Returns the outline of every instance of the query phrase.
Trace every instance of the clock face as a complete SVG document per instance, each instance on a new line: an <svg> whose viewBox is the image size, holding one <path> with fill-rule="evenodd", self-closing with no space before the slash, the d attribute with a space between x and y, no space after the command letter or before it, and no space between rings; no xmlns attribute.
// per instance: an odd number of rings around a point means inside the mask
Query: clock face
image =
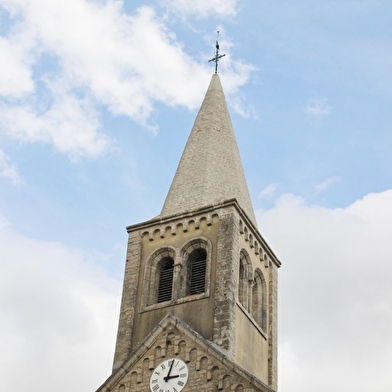
<svg viewBox="0 0 392 392"><path fill-rule="evenodd" d="M150 383L150 390L153 392L179 392L183 389L187 382L189 373L188 368L184 361L180 359L176 358L172 358L164 361L157 366L154 370L151 376Z"/></svg>

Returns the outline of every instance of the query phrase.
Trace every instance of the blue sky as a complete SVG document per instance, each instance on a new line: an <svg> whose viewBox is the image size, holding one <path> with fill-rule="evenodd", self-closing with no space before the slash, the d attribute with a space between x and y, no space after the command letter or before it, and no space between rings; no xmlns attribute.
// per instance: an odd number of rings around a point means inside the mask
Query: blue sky
<svg viewBox="0 0 392 392"><path fill-rule="evenodd" d="M227 55L220 63L220 76L229 106L260 231L284 263L280 273L280 388L281 392L349 390L383 392L391 389L392 315L391 260L392 250L392 6L388 0L295 1L175 0L138 2L69 0L63 3L46 0L0 0L0 314L0 348L11 355L0 360L0 389L25 390L32 380L40 391L94 390L109 374L114 347L126 244L125 226L147 220L159 214L187 138L213 71L214 40L219 29L221 51ZM20 378L21 367L28 377Z"/></svg>

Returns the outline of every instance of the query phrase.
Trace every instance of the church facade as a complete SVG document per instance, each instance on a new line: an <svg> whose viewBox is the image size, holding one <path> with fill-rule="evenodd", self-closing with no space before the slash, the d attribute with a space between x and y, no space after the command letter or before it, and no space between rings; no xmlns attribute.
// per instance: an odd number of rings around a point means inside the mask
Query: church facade
<svg viewBox="0 0 392 392"><path fill-rule="evenodd" d="M118 332L112 374L96 392L110 392L150 391L154 392L237 391L277 391L277 289L279 261L258 230L229 114L219 76L214 74L196 119L162 210L157 218L127 227L129 237Z"/></svg>

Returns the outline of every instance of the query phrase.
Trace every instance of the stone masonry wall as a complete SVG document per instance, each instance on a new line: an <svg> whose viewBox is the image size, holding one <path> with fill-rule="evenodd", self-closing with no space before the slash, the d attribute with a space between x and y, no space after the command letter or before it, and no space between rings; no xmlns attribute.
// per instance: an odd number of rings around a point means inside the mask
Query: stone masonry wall
<svg viewBox="0 0 392 392"><path fill-rule="evenodd" d="M277 390L278 365L277 361L278 351L278 306L278 273L276 265L271 264L269 287L269 334L268 338L269 348L269 354L268 363L269 377L268 384Z"/></svg>
<svg viewBox="0 0 392 392"><path fill-rule="evenodd" d="M235 308L236 294L238 286L237 278L238 262L238 243L239 231L236 227L236 215L232 209L231 211L221 215L218 235L217 252L217 263L214 306L214 323L213 342L226 351L229 358L234 359L235 355Z"/></svg>
<svg viewBox="0 0 392 392"><path fill-rule="evenodd" d="M131 349L131 340L132 336L138 281L140 269L141 251L141 238L136 231L129 234L127 255L123 287L122 299L117 338L113 366L113 370L117 369L125 359L129 356Z"/></svg>

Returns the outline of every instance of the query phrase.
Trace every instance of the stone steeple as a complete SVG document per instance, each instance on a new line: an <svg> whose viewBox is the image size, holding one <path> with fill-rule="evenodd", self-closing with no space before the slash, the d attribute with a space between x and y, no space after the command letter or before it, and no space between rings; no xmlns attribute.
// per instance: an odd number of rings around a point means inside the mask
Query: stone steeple
<svg viewBox="0 0 392 392"><path fill-rule="evenodd" d="M231 121L220 80L218 75L214 74L212 78L205 97L196 119L162 210L161 217L165 217L211 205L216 205L223 201L235 198L241 208L256 227L256 221L253 210Z"/></svg>
<svg viewBox="0 0 392 392"><path fill-rule="evenodd" d="M277 304L279 260L258 231L227 106L218 75L214 74L194 125L160 216L127 227L128 241L122 299L112 374L97 392L154 392L165 391L176 392L214 391L272 392L277 390Z"/></svg>

